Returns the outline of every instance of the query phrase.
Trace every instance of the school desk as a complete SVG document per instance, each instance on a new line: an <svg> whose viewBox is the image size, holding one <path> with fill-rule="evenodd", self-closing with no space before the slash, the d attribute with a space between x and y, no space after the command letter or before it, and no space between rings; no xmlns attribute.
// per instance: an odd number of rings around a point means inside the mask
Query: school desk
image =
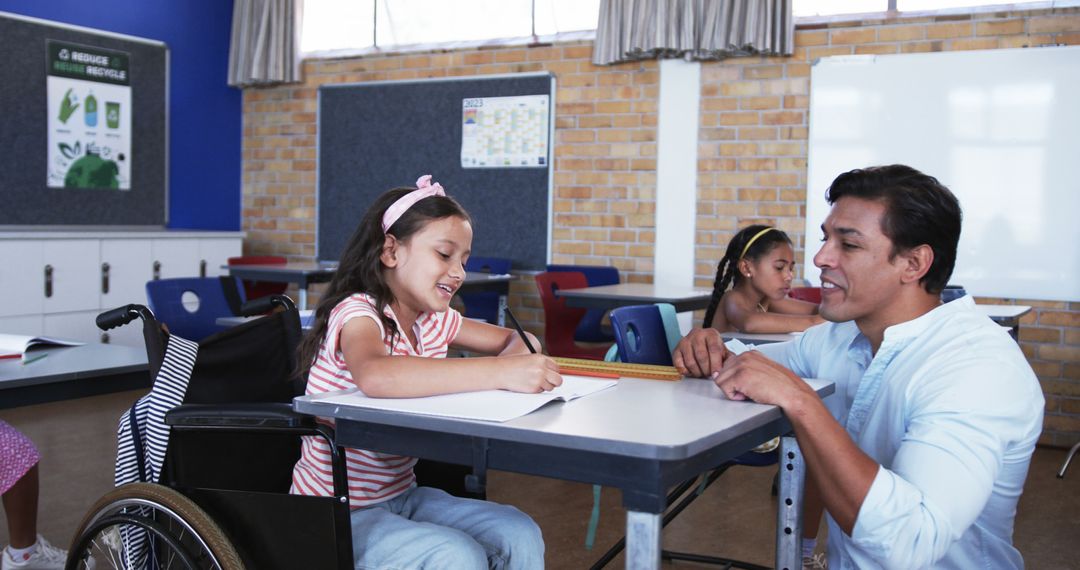
<svg viewBox="0 0 1080 570"><path fill-rule="evenodd" d="M256 264L248 265L225 265L220 268L228 271L228 274L246 280L297 284L299 292L299 309L307 309L307 289L310 284L329 282L332 278L336 270L336 266L327 264L312 264L289 263L284 265L279 264L260 265Z"/></svg>
<svg viewBox="0 0 1080 570"><path fill-rule="evenodd" d="M789 341L797 339L802 333L745 333L736 331L721 332L721 336L724 340L737 339L748 345L757 345Z"/></svg>
<svg viewBox="0 0 1080 570"><path fill-rule="evenodd" d="M662 381L622 378L615 387L566 403L553 403L527 415L502 423L375 410L322 402L319 395L298 397L293 401L296 411L336 419L337 444L346 446L473 466L480 473L495 469L620 488L627 513L626 568L642 569L659 568L661 544L661 517L666 505L666 494L670 487L719 465L776 436L789 433L791 426L778 407L726 400L713 382L701 379ZM777 568L797 568L800 562L798 541L801 536L802 459L793 437L783 437L777 527ZM834 383L812 379L809 384L822 396L833 393Z"/></svg>
<svg viewBox="0 0 1080 570"><path fill-rule="evenodd" d="M43 358L24 364L20 358L0 359L0 409L147 387L151 386L145 349L118 345L98 344L87 344L73 347L58 347L33 350L32 355L48 354Z"/></svg>
<svg viewBox="0 0 1080 570"><path fill-rule="evenodd" d="M1031 306L1017 305L994 305L976 304L976 308L996 323L1009 330L1010 334L1014 339L1018 338L1020 318L1031 310ZM731 332L721 333L724 338L737 338L746 343L754 342L760 344L771 342L781 342L797 338L798 333L768 333L762 334Z"/></svg>
<svg viewBox="0 0 1080 570"><path fill-rule="evenodd" d="M298 309L303 310L307 309L307 289L310 284L329 282L336 271L336 266L329 264L290 264L281 265L237 265L221 266L232 276L247 280L297 284L299 292ZM513 280L513 276L508 274L492 274L468 272L460 289L474 292L493 291L500 293L499 325L502 326L503 313L502 309L506 304L509 286L509 282Z"/></svg>
<svg viewBox="0 0 1080 570"><path fill-rule="evenodd" d="M555 291L555 295L566 299L567 305L573 307L609 310L622 306L661 303L669 303L675 306L677 312L690 311L707 308L713 290L687 287L639 283L620 283L616 284L572 289L562 289Z"/></svg>
<svg viewBox="0 0 1080 570"><path fill-rule="evenodd" d="M976 308L981 311L998 324L1010 328L1010 335L1017 340L1019 335L1020 318L1031 310L1031 306L1021 305L999 305L977 304Z"/></svg>

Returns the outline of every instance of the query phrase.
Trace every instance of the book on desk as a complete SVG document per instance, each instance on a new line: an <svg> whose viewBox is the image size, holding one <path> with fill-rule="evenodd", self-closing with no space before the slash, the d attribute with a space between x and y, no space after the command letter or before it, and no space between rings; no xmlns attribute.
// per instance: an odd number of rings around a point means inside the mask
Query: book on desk
<svg viewBox="0 0 1080 570"><path fill-rule="evenodd" d="M10 334L0 333L0 359L21 358L25 364L36 358L32 351L41 348L63 346L76 346L84 344L83 342L53 337Z"/></svg>
<svg viewBox="0 0 1080 570"><path fill-rule="evenodd" d="M498 422L504 422L526 415L553 401L569 401L596 393L615 385L617 381L563 375L563 384L548 392L530 394L499 390L489 390L448 394L416 398L372 398L355 389L318 396L320 401L342 405L378 410Z"/></svg>

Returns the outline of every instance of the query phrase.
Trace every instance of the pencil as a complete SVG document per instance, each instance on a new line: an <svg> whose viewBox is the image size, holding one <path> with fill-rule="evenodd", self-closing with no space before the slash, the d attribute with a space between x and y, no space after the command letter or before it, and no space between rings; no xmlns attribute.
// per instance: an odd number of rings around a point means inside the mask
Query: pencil
<svg viewBox="0 0 1080 570"><path fill-rule="evenodd" d="M512 324L531 353L536 354L537 352L530 341L522 328L508 306L507 305L504 309Z"/></svg>
<svg viewBox="0 0 1080 570"><path fill-rule="evenodd" d="M24 365L32 363L42 359L48 356L48 353L43 353L38 355L32 356L23 360L22 363Z"/></svg>

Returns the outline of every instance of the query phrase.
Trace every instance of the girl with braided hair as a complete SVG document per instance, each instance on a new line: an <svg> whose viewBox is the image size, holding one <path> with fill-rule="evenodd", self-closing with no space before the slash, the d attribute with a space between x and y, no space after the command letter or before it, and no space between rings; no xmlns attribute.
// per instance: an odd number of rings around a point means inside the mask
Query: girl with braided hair
<svg viewBox="0 0 1080 570"><path fill-rule="evenodd" d="M818 305L788 297L794 270L794 253L790 239L783 231L771 226L751 225L738 232L729 244L725 254L718 265L711 302L706 311L703 328L713 327L722 332L736 330L747 333L776 333L797 332L825 321L818 314Z"/></svg>

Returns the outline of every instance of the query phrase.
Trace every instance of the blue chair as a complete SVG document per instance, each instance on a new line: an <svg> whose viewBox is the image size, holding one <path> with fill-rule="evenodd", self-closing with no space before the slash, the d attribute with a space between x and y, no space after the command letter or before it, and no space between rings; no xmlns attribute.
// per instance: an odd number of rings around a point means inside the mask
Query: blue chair
<svg viewBox="0 0 1080 570"><path fill-rule="evenodd" d="M506 294L494 291L462 293L459 295L465 307L464 317L484 320L492 324L498 324L499 311L499 296ZM467 272L498 274L506 274L510 272L511 260L503 258L471 256L464 265Z"/></svg>
<svg viewBox="0 0 1080 570"><path fill-rule="evenodd" d="M610 316L619 357L622 362L647 364L672 365L671 352L668 347L667 335L660 309L655 305L642 305L624 306L612 310Z"/></svg>
<svg viewBox="0 0 1080 570"><path fill-rule="evenodd" d="M547 272L579 272L584 273L588 287L618 284L620 280L617 268L611 266L563 265L551 264L546 267ZM601 309L588 309L575 331L574 339L581 342L609 342L613 341L613 336L602 329L601 324L605 311Z"/></svg>
<svg viewBox="0 0 1080 570"><path fill-rule="evenodd" d="M171 333L196 342L228 328L215 324L218 317L239 315L239 307L245 300L240 279L233 277L194 277L155 280L147 282L146 291L149 307L159 321L167 325Z"/></svg>
<svg viewBox="0 0 1080 570"><path fill-rule="evenodd" d="M682 337L681 331L674 305L667 303L657 303L654 305L659 311L665 332L667 343L668 353L673 354L676 347ZM610 362L616 362L621 361L618 350L618 343L611 346L604 360Z"/></svg>

